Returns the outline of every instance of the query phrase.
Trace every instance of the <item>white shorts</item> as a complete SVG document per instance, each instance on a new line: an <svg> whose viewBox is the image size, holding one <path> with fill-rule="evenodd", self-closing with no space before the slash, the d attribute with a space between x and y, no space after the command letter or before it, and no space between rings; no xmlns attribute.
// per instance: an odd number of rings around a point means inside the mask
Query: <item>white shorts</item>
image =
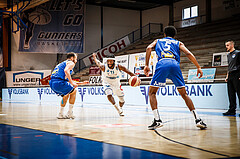
<svg viewBox="0 0 240 159"><path fill-rule="evenodd" d="M119 97L123 97L124 95L124 93L122 89L120 84L103 84L105 93L107 95L117 95Z"/></svg>

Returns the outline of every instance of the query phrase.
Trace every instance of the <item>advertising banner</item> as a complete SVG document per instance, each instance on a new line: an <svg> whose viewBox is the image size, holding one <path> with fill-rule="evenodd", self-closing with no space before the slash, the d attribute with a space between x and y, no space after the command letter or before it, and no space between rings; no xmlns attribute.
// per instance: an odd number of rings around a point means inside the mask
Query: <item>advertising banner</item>
<svg viewBox="0 0 240 159"><path fill-rule="evenodd" d="M214 53L213 56L212 64L213 68L215 66L228 66L228 62L227 57L228 52L224 52L220 53Z"/></svg>
<svg viewBox="0 0 240 159"><path fill-rule="evenodd" d="M108 55L114 54L115 53L121 50L122 49L126 48L126 47L131 44L130 43L128 36L125 37L105 47L100 50L99 50L96 52L95 53L97 54L97 58L101 61L104 60L102 59ZM94 63L93 59L92 54L88 56L83 59L85 66L89 66L93 64Z"/></svg>
<svg viewBox="0 0 240 159"><path fill-rule="evenodd" d="M7 87L32 87L41 85L41 84L40 80L45 77L51 74L51 70L27 70L23 71L6 71Z"/></svg>
<svg viewBox="0 0 240 159"><path fill-rule="evenodd" d="M84 31L84 0L64 1L50 0L50 1L38 6L34 8L29 9L25 11L21 14L21 18L25 23L28 27L25 29L20 31L19 52L38 53L69 53L67 52L83 53Z"/></svg>
<svg viewBox="0 0 240 159"><path fill-rule="evenodd" d="M216 69L217 68L209 68L207 69L202 69L203 73L203 76L200 78L198 78L197 73L197 69L190 69L188 72L188 78L187 82L189 83L193 83L197 82L195 83L208 82L213 82L215 77Z"/></svg>
<svg viewBox="0 0 240 159"><path fill-rule="evenodd" d="M102 82L102 77L100 76L90 76L89 79L89 84L101 84Z"/></svg>
<svg viewBox="0 0 240 159"><path fill-rule="evenodd" d="M146 77L144 73L145 62L145 58L146 54L145 52L141 53L133 54L128 55L130 56L129 59L129 70L131 71L140 77ZM150 77L153 76L153 75L157 61L158 56L157 55L155 51L152 51L150 58L149 65L150 69L150 73L149 75Z"/></svg>
<svg viewBox="0 0 240 159"><path fill-rule="evenodd" d="M221 83L219 84L186 84L186 89L187 93L193 101L196 108L202 108L223 109L227 109L229 105L227 98L227 87L226 83ZM48 86L43 88L7 88L3 89L3 101L26 101L43 102L54 101L58 104L62 97L56 95ZM104 87L100 86L85 86L81 87L77 87L76 102L75 106L79 106L83 104L110 104L104 92ZM126 105L145 106L150 106L148 93L149 89L149 85L141 85L138 87L122 86L125 96L124 95ZM160 88L156 95L158 101L158 106L179 107L184 107L187 109L186 105L184 101L174 85L166 85L166 87L160 87ZM117 103L118 98L115 98Z"/></svg>

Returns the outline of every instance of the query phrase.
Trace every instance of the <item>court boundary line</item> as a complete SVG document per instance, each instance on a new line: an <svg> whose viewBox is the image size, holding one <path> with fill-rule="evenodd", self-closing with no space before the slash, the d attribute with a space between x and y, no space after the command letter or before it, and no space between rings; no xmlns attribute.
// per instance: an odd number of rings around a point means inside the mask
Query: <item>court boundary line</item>
<svg viewBox="0 0 240 159"><path fill-rule="evenodd" d="M230 158L230 156L228 155L223 154L215 152L208 150L207 150L197 147L183 143L169 138L163 135L161 135L155 128L154 132L159 136L167 140L181 145L191 148L202 151L210 153L217 155L218 155Z"/></svg>

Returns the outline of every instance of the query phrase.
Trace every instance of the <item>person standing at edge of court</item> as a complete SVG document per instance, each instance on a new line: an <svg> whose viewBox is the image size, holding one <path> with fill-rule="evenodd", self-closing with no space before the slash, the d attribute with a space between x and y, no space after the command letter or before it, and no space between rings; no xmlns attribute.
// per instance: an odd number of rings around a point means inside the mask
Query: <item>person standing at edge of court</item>
<svg viewBox="0 0 240 159"><path fill-rule="evenodd" d="M239 104L240 102L240 51L235 49L234 45L235 45L234 41L230 40L229 40L225 42L225 44L227 52L229 52L227 56L228 62L228 70L227 75L225 80L227 83L228 94L229 102L230 103L229 108L227 112L223 113L223 115L235 115L236 113L236 93L237 93L239 100Z"/></svg>

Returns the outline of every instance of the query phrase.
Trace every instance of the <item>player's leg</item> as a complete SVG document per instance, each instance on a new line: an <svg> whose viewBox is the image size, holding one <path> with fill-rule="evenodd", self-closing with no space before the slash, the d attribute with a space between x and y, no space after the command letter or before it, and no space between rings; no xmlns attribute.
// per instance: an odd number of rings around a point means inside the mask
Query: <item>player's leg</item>
<svg viewBox="0 0 240 159"><path fill-rule="evenodd" d="M68 118L74 119L75 117L73 114L73 107L75 103L76 95L77 90L76 89L72 89L74 90L70 93L69 94L70 98L69 99L69 109L67 115Z"/></svg>
<svg viewBox="0 0 240 159"><path fill-rule="evenodd" d="M157 101L156 94L159 88L159 87L150 86L149 91L149 97L150 103L153 113L154 117L154 121L153 121L152 125L148 126L149 131L150 130L153 130L159 127L163 126L162 122L160 118L159 111L158 113Z"/></svg>
<svg viewBox="0 0 240 159"><path fill-rule="evenodd" d="M64 109L69 97L69 95L65 95L64 97L63 95L60 105L61 106L60 111L57 118L60 119L66 119L66 116L64 114Z"/></svg>
<svg viewBox="0 0 240 159"><path fill-rule="evenodd" d="M124 95L123 89L122 89L120 84L115 87L113 87L113 92L118 96L119 100L119 111L118 111L120 116L124 116L123 109L123 105L125 104Z"/></svg>
<svg viewBox="0 0 240 159"><path fill-rule="evenodd" d="M148 129L151 130L155 129L159 127L163 126L158 110L157 103L156 94L160 86L165 86L166 81L166 77L167 77L169 71L168 64L168 60L162 60L157 63L155 73L152 79L148 94L149 94L150 104L154 115L154 119L152 125L148 126Z"/></svg>
<svg viewBox="0 0 240 159"><path fill-rule="evenodd" d="M195 109L194 105L192 101L188 95L185 88L185 84L180 67L178 63L174 61L173 63L170 71L171 73L169 76L169 77L173 82L177 88L178 91L185 102L187 106L192 113L194 117L197 128L198 127L202 129L204 129L208 126L198 117L198 115Z"/></svg>
<svg viewBox="0 0 240 159"><path fill-rule="evenodd" d="M104 86L105 88L105 94L106 94L109 101L116 109L118 112L119 114L120 111L117 105L116 104L115 100L113 96L113 91L111 86L109 85Z"/></svg>

